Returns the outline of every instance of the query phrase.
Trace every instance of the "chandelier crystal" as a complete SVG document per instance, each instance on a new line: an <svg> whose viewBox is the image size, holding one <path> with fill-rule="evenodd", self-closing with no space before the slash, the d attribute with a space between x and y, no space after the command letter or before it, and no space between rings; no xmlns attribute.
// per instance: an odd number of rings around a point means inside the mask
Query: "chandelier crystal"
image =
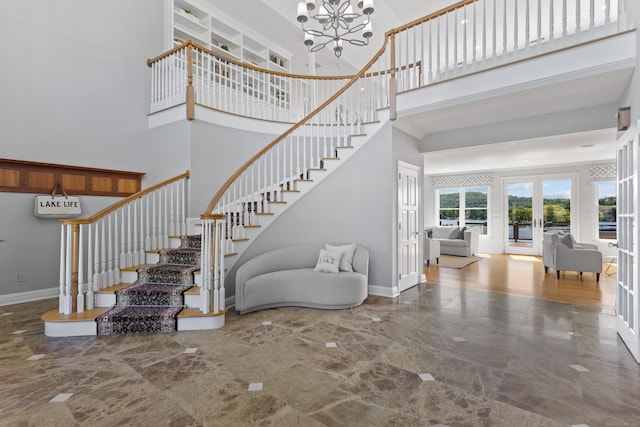
<svg viewBox="0 0 640 427"><path fill-rule="evenodd" d="M327 46L332 46L335 56L340 57L344 46L344 41L356 46L364 46L369 44L369 40L373 35L370 17L374 11L373 0L356 0L357 8L362 9L360 13L355 12L350 0L321 0L317 13L312 13L316 8L316 0L307 0L298 2L298 10L297 19L301 24L305 36L304 43L308 47L310 52L316 52ZM315 19L314 28L304 25L309 22L309 18ZM316 37L321 39L319 43L314 42Z"/></svg>

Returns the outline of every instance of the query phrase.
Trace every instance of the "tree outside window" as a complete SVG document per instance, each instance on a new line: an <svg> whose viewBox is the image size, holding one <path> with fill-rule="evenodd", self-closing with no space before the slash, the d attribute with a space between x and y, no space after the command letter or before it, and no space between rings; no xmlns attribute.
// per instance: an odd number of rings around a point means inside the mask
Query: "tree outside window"
<svg viewBox="0 0 640 427"><path fill-rule="evenodd" d="M457 189L443 189L438 191L439 203L439 224L445 226L459 226L476 227L480 228L482 234L487 235L488 207L488 187L481 187L479 188Z"/></svg>
<svg viewBox="0 0 640 427"><path fill-rule="evenodd" d="M602 240L617 240L617 207L616 184L614 181L598 182L597 185L598 213L598 238Z"/></svg>

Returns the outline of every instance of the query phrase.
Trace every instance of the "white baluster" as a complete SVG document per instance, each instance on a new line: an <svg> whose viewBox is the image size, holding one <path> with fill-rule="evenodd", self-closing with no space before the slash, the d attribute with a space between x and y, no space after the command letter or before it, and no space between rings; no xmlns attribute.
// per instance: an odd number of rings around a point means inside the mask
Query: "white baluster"
<svg viewBox="0 0 640 427"><path fill-rule="evenodd" d="M568 18L567 13L567 0L562 0L562 32L563 44L567 43L566 42L567 36L567 22Z"/></svg>
<svg viewBox="0 0 640 427"><path fill-rule="evenodd" d="M78 259L78 274L77 278L78 284L78 291L76 304L77 306L77 312L81 313L85 311L85 295L84 290L87 285L86 283L83 283L84 275L84 255L83 232L83 226L81 225L79 229L79 236Z"/></svg>
<svg viewBox="0 0 640 427"><path fill-rule="evenodd" d="M60 237L61 235L60 244L60 249L59 282L59 313L65 313L65 293L66 289L65 285L66 271L66 267L67 263L66 258L68 254L65 247L67 228L68 226L63 224L61 227Z"/></svg>
<svg viewBox="0 0 640 427"><path fill-rule="evenodd" d="M576 42L580 43L581 33L581 0L576 0L575 4L576 12L576 19L575 28L576 38Z"/></svg>
<svg viewBox="0 0 640 427"><path fill-rule="evenodd" d="M113 257L114 261L113 274L113 283L120 283L120 265L119 261L120 255L120 249L118 239L119 234L118 229L119 231L118 217L118 213L117 211L112 214L114 221L114 231L113 236L114 240L113 247Z"/></svg>
<svg viewBox="0 0 640 427"><path fill-rule="evenodd" d="M519 30L518 21L519 17L518 12L518 2L516 1L512 4L514 4L513 25L513 42L514 44L513 51L516 55L516 59L517 58L517 54L519 50L519 42L518 38L519 34Z"/></svg>
<svg viewBox="0 0 640 427"><path fill-rule="evenodd" d="M128 266L137 265L133 263L132 242L132 225L131 210L131 206L129 203L126 207L126 211L127 215L126 220L126 246L127 250L126 257L126 265Z"/></svg>
<svg viewBox="0 0 640 427"><path fill-rule="evenodd" d="M507 49L508 32L507 13L507 0L503 0L503 21L502 19L503 27L503 41L502 39L503 45L502 43L503 48L502 53L503 57L502 60L504 61L506 59Z"/></svg>
<svg viewBox="0 0 640 427"><path fill-rule="evenodd" d="M101 278L100 271L100 247L99 230L100 222L96 222L94 225L94 232L95 236L94 243L94 285L97 290L104 288L104 283Z"/></svg>
<svg viewBox="0 0 640 427"><path fill-rule="evenodd" d="M137 220L139 224L139 233L138 247L139 249L138 256L140 264L146 264L145 237L145 226L144 221L145 215L144 202L142 198L140 198L135 201L139 206L139 213L137 217ZM119 277L119 269L117 269L116 272Z"/></svg>
<svg viewBox="0 0 640 427"><path fill-rule="evenodd" d="M107 257L106 248L106 231L105 218L100 220L101 229L100 244L100 280L103 286L108 286L107 273L106 274L107 266L106 262Z"/></svg>
<svg viewBox="0 0 640 427"><path fill-rule="evenodd" d="M550 0L549 11L549 39L551 43L551 47L552 49L555 41L554 17L554 0Z"/></svg>
<svg viewBox="0 0 640 427"><path fill-rule="evenodd" d="M64 314L70 314L72 311L72 302L73 298L72 291L72 259L73 255L72 248L72 235L73 233L71 225L67 225L66 242L66 248L65 246L66 254L65 277L65 287L64 310Z"/></svg>
<svg viewBox="0 0 640 427"><path fill-rule="evenodd" d="M87 259L87 309L92 310L95 306L95 291L97 290L95 281L94 280L94 272L93 268L94 264L93 239L92 224L87 224L87 252L88 250Z"/></svg>
<svg viewBox="0 0 640 427"><path fill-rule="evenodd" d="M109 286L114 284L113 267L113 249L112 226L112 216L110 213L106 218L108 223L107 244L107 263L108 267L107 278L107 282Z"/></svg>
<svg viewBox="0 0 640 427"><path fill-rule="evenodd" d="M590 0L589 9L589 28L591 34L595 28L595 0Z"/></svg>

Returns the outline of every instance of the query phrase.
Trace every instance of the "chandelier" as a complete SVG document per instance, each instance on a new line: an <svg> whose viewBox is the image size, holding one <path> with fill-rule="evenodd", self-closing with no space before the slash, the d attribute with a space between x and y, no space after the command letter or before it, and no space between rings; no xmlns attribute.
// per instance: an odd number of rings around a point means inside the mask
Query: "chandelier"
<svg viewBox="0 0 640 427"><path fill-rule="evenodd" d="M316 52L330 44L333 48L336 57L341 57L344 41L356 46L367 46L373 34L370 16L374 11L373 0L356 0L358 8L362 9L361 13L355 13L350 0L320 0L321 4L316 14L312 13L316 8L316 0L306 0L298 3L298 12L297 19L301 24L305 37L304 44L308 47L310 52ZM317 22L314 26L322 28L318 29L304 27L310 17ZM321 42L315 43L314 37L320 38ZM364 19L358 23L353 21ZM360 37L356 33L361 32Z"/></svg>

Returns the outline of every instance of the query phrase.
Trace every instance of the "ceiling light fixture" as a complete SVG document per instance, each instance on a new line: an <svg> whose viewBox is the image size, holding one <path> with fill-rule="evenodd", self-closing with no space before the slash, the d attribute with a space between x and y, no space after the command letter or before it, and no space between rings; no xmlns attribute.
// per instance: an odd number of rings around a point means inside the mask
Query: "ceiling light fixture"
<svg viewBox="0 0 640 427"><path fill-rule="evenodd" d="M369 40L373 35L370 17L374 11L373 0L354 0L359 8L363 10L360 14L355 12L350 0L319 0L321 4L316 14L309 14L316 9L316 0L306 0L298 3L298 10L297 19L301 24L305 36L304 43L308 47L310 52L316 52L330 44L333 48L335 56L340 57L344 46L343 41L356 46L364 46L369 44ZM311 17L321 29L308 28L304 26ZM313 37L317 37L328 40L316 44ZM355 33L362 31L361 38L357 38ZM364 18L361 22L356 23L360 18Z"/></svg>

